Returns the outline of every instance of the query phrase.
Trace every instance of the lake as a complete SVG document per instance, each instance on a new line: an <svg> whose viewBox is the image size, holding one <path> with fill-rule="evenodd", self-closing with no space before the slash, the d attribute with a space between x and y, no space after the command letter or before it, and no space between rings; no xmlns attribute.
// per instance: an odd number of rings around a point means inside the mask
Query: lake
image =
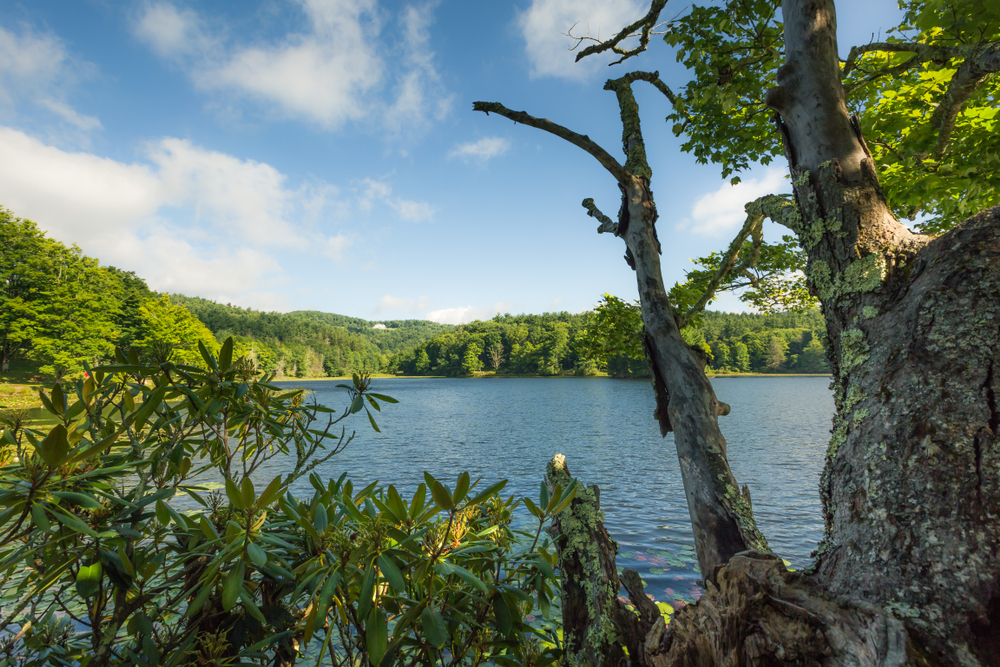
<svg viewBox="0 0 1000 667"><path fill-rule="evenodd" d="M376 379L374 390L400 400L376 415L382 434L372 431L363 413L344 422L358 434L348 448L316 471L325 479L347 472L358 489L376 479L411 495L425 470L452 486L460 471L483 477L484 483L509 479L504 494L530 495L534 501L548 461L557 453L565 454L571 474L587 483L600 485L606 528L620 546L619 565L638 569L654 598L684 604L700 596L689 517L672 437L661 438L653 417L654 397L649 381L600 378L506 378L460 379ZM834 408L828 376L786 377L719 377L712 381L719 399L732 405L732 413L719 421L727 441L730 464L739 483L749 486L757 521L774 551L798 569L806 565L824 531L818 489ZM339 409L346 405L346 392L333 382L284 382L276 384L310 389L320 403ZM295 493L312 495L307 481L301 479ZM276 468L261 475L265 478L281 471Z"/></svg>

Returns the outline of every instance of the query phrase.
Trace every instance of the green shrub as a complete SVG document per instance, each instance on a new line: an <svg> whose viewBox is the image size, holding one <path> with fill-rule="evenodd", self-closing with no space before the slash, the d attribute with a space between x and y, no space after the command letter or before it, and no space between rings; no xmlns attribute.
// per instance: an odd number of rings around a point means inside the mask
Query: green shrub
<svg viewBox="0 0 1000 667"><path fill-rule="evenodd" d="M312 470L345 447L353 437L337 424L364 410L377 431L373 412L394 399L372 392L367 378L356 376L348 389L349 405L340 412L305 402L302 390L285 391L256 376L254 364L233 357L231 338L215 356L202 346L203 367L172 363L170 348L160 348L154 364L118 353L118 365L95 368L72 386L59 383L41 397L50 419L46 427L7 424L0 438L18 457L0 470L0 664L161 665L292 664L307 657L314 664L357 665L424 664L551 664L561 654L554 623L526 622L529 612L550 618L556 597L555 556L540 530L546 519L569 503L576 489L543 490L539 505L526 501L539 526L529 535L511 529L512 513L520 501L499 497L504 481L482 489L463 472L452 490L428 474L408 500L393 487L355 489L348 479L322 481ZM260 479L265 463L277 459L288 472L269 480ZM311 497L294 498L290 485L306 476L313 487Z"/></svg>

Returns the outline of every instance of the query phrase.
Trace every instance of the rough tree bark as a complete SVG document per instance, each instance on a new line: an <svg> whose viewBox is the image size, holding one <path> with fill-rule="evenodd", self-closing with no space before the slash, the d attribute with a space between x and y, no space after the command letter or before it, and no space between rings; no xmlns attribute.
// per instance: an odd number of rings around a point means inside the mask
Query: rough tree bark
<svg viewBox="0 0 1000 667"><path fill-rule="evenodd" d="M1000 208L984 212L936 239L915 234L893 217L880 188L873 160L845 106L838 65L834 0L786 0L783 5L786 62L767 98L786 147L797 207L759 200L748 214L765 214L795 230L807 254L809 287L821 300L827 324L837 412L820 489L827 527L813 570L792 575L771 555L754 523L748 496L738 493L716 417L724 412L703 373L704 360L683 342L660 275L656 217L632 84L636 79L658 83L656 74L634 73L605 84L618 95L627 161L623 166L585 136L491 102L473 107L551 132L590 152L615 177L624 196L617 225L586 199L587 212L626 242L627 260L636 272L661 432L673 430L707 593L698 604L680 609L667 632L641 617L623 617L614 603L594 597L597 587L586 586L563 600L594 633L566 643L570 664L606 665L613 647L602 653L587 637L604 636L613 626L618 638L607 646L626 646L632 665L1000 665ZM613 542L602 543L603 527L585 521L555 527L563 549L583 535L597 548L574 555L591 562L563 569L569 590L586 579L614 588ZM586 531L574 537L567 525ZM599 508L588 515L599 522Z"/></svg>
<svg viewBox="0 0 1000 667"><path fill-rule="evenodd" d="M1000 449L997 444L1000 420L1000 209L992 209L933 239L912 233L892 216L880 189L873 161L846 110L837 59L836 19L832 0L785 1L786 62L768 98L784 137L800 216L793 226L809 256L807 279L823 305L829 339L837 412L821 486L827 530L819 551L816 580L830 593L876 603L906 623L913 655L955 664L1000 664Z"/></svg>

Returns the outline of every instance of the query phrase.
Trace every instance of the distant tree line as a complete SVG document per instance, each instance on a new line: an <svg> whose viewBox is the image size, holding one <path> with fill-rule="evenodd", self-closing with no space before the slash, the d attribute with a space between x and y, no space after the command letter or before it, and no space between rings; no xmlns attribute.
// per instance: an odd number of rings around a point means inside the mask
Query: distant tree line
<svg viewBox="0 0 1000 667"><path fill-rule="evenodd" d="M98 260L85 256L77 245L67 246L46 236L32 221L16 217L9 211L0 209L0 372L7 373L14 367L26 367L57 379L83 371L84 364L95 364L114 358L115 349L135 348L144 350L166 345L173 347L176 362L188 363L200 357L196 344L201 341L213 351L219 347L212 333L184 308L171 303L167 297L151 291L143 280L133 273L99 265Z"/></svg>
<svg viewBox="0 0 1000 667"><path fill-rule="evenodd" d="M436 336L390 360L389 371L407 375L469 376L488 371L503 375L594 375L602 371L616 377L641 377L649 374L641 346L641 323L636 305L606 294L604 299L593 312L574 314L564 312L539 315L499 315L488 321L476 321ZM810 310L797 313L762 314L706 312L695 325L683 331L686 341L703 349L708 357L710 369L716 372L775 373L824 373L829 371L823 344L825 325L820 313Z"/></svg>
<svg viewBox="0 0 1000 667"><path fill-rule="evenodd" d="M582 355L577 343L591 318L591 313L573 314L563 312L538 315L499 315L488 321L477 321L457 327L453 330L436 336L408 351L398 354L394 360L392 370L404 375L436 375L455 376L472 375L488 370L501 374L526 375L594 375L599 369L595 361Z"/></svg>

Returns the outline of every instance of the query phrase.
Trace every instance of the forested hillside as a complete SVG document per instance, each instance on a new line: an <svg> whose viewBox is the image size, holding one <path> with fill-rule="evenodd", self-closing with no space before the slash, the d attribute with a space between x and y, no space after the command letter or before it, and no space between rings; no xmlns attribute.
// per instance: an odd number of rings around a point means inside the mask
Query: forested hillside
<svg viewBox="0 0 1000 667"><path fill-rule="evenodd" d="M344 376L354 372L466 376L488 371L503 375L592 375L602 372L618 377L642 376L648 372L641 352L638 307L607 295L594 311L580 314L504 315L455 327L417 320L375 322L317 311L264 312L182 295L163 295L150 290L141 277L100 263L46 236L32 223L0 209L0 237L5 251L0 255L0 372L19 369L57 378L81 372L85 363L94 365L113 358L115 349L133 348L147 357L169 345L174 360L185 364L199 361L198 341L214 351L226 337L234 337L236 355L250 357L262 371L274 372L280 377ZM704 313L697 325L683 330L688 342L704 348L711 358L711 369L718 372L826 372L828 368L823 348L824 320L816 311L772 315Z"/></svg>
<svg viewBox="0 0 1000 667"><path fill-rule="evenodd" d="M279 376L296 377L342 376L357 372L379 373L387 367L389 359L369 337L351 332L346 328L288 314L261 311L213 302L205 299L174 294L169 297L173 303L186 307L220 340L233 336L238 354L250 355L263 370L276 372Z"/></svg>
<svg viewBox="0 0 1000 667"><path fill-rule="evenodd" d="M7 374L13 370L58 378L83 371L85 363L93 364L113 358L115 348L173 346L176 360L185 363L201 359L196 347L199 340L214 351L219 347L210 331L184 308L171 303L167 297L151 291L141 278L132 273L100 265L97 259L84 256L77 246L68 247L44 235L33 222L16 217L4 209L0 209L0 334L0 372Z"/></svg>
<svg viewBox="0 0 1000 667"><path fill-rule="evenodd" d="M379 347L383 353L397 353L413 348L434 336L454 329L453 325L441 324L427 320L383 320L376 322L330 313L315 311L292 311L287 316L323 325L344 328L351 332L362 336ZM385 327L380 329L379 324Z"/></svg>

